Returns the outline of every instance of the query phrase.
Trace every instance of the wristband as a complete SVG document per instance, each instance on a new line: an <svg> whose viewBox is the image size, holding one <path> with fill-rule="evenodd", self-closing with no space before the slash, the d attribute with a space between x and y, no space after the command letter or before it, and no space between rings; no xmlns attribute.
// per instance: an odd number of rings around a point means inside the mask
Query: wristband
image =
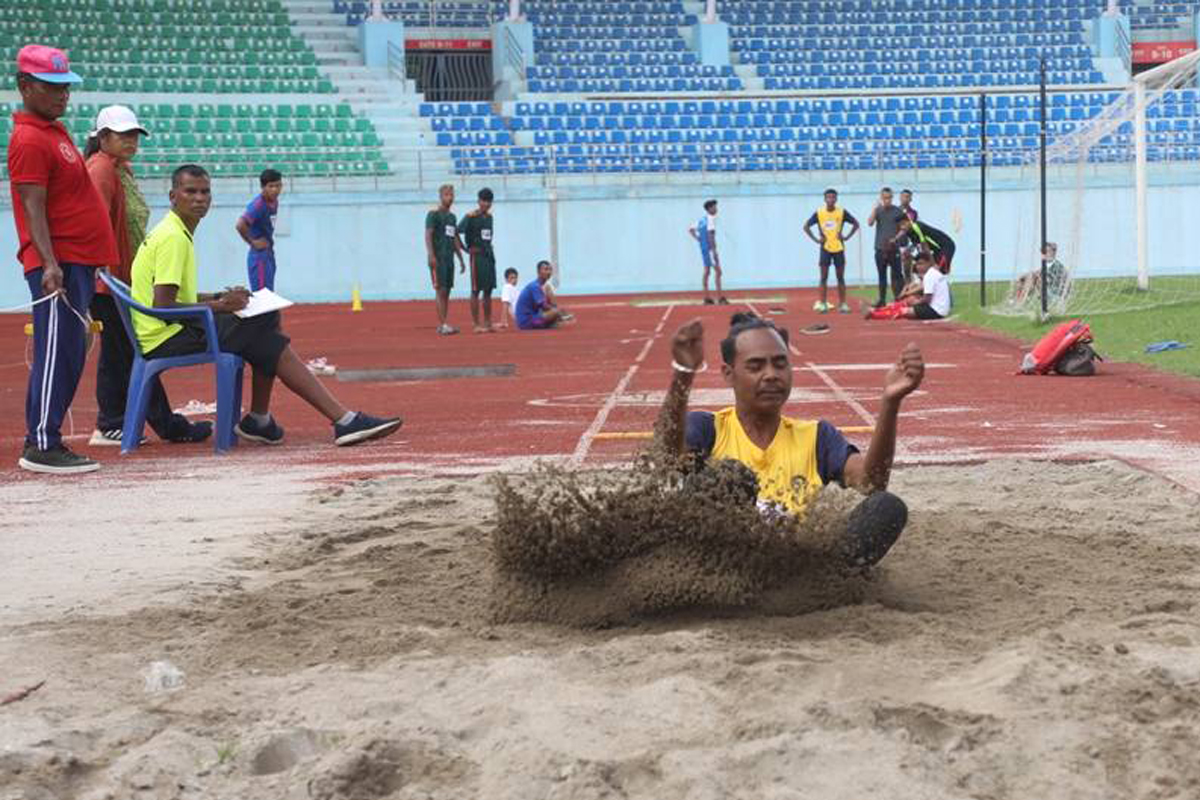
<svg viewBox="0 0 1200 800"><path fill-rule="evenodd" d="M708 368L707 361L703 362L698 368L690 368L682 365L673 359L671 365L675 371L685 373L692 374L705 372Z"/></svg>

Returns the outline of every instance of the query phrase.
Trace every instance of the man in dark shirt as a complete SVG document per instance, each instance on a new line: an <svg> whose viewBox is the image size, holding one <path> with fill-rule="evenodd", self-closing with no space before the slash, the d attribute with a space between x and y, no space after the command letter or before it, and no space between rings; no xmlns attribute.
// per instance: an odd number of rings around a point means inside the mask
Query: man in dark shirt
<svg viewBox="0 0 1200 800"><path fill-rule="evenodd" d="M904 211L893 204L893 193L890 187L885 187L881 190L879 200L868 217L867 225L876 227L875 246L875 261L878 277L878 296L875 306L880 307L886 304L890 270L890 282L894 299L898 300L904 288L904 279L899 248L893 242L899 230L900 222L906 218Z"/></svg>
<svg viewBox="0 0 1200 800"><path fill-rule="evenodd" d="M494 196L491 188L483 188L478 194L479 207L468 213L462 223L461 228L471 262L471 287L470 306L475 333L494 332L492 324L492 294L496 287L497 280L493 244L493 219L491 211ZM480 311L481 294L482 298L482 325Z"/></svg>
<svg viewBox="0 0 1200 800"><path fill-rule="evenodd" d="M955 242L948 234L926 223L917 223L905 218L900 224L898 233L894 240L898 245L906 242L933 260L942 274L949 274L956 247Z"/></svg>
<svg viewBox="0 0 1200 800"><path fill-rule="evenodd" d="M456 217L450 210L454 200L454 187L447 184L439 188L439 206L427 213L425 236L427 260L436 297L436 307L439 320L438 334L449 335L458 333L458 328L447 323L449 298L454 280L454 259L457 255L461 272L466 272L462 254L462 246L458 233Z"/></svg>

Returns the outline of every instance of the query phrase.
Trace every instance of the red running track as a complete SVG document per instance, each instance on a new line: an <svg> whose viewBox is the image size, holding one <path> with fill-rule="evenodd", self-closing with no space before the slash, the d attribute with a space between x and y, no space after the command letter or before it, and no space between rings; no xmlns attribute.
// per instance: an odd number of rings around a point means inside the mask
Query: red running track
<svg viewBox="0 0 1200 800"><path fill-rule="evenodd" d="M405 428L392 439L355 448L333 448L328 424L283 388L276 389L273 412L287 430L286 443L274 448L242 445L226 457L233 468L257 469L309 464L344 478L423 468L488 469L510 458L565 457L576 463L626 458L644 441L670 373L669 337L678 325L696 316L705 321L710 370L697 378L694 406L716 408L731 401L720 376L718 346L734 307L699 306L697 296L568 298L579 322L559 330L473 335L465 302L455 301L451 317L467 331L455 337L436 336L432 302L372 303L359 313L344 305L303 305L286 311L283 324L301 358L323 357L341 370L356 369L514 364L515 376L369 383L324 379L348 407L405 416ZM1015 376L1022 346L1001 336L949 323L867 322L855 315L818 316L810 310L813 293L764 290L733 295L791 330L796 374L789 414L857 428L849 437L865 444L885 367L909 340L919 343L930 366L922 389L903 408L899 461L909 463L982 460L1000 457L1059 458L1113 457L1132 462L1200 491L1200 382L1134 365L1104 363L1101 375L1086 379ZM21 445L26 381L24 315L4 315L0 325L0 482L28 479L15 465ZM114 448L87 448L94 417L94 352L74 405L72 446L104 461L106 474L161 473L189 460L214 458L209 445L168 445L156 442L123 459ZM202 367L169 372L165 382L174 405L213 400L212 374ZM819 320L833 325L825 336L800 336L798 329Z"/></svg>

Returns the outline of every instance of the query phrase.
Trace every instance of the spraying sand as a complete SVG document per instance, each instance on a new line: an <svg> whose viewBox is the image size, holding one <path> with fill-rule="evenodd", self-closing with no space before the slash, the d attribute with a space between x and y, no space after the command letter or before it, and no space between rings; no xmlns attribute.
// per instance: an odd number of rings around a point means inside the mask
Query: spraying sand
<svg viewBox="0 0 1200 800"><path fill-rule="evenodd" d="M2 607L24 609L0 630L1 693L48 679L43 689L0 710L0 799L225 799L508 798L680 798L1193 798L1200 795L1200 631L1193 608L1200 581L1200 498L1121 464L992 463L965 467L920 467L897 471L892 486L911 506L910 526L880 568L810 614L804 580L778 586L735 608L681 611L601 628L497 621L494 576L495 487L488 477L393 478L319 491L240 563L241 575L178 592L150 608L107 616L44 614L1 596ZM147 693L143 671L163 659L186 674L181 688ZM630 571L660 575L649 560Z"/></svg>

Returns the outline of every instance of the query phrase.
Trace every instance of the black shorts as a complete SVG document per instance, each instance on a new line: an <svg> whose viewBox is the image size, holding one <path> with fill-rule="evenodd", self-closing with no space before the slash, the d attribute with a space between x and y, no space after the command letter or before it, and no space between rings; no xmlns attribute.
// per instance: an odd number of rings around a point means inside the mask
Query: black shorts
<svg viewBox="0 0 1200 800"><path fill-rule="evenodd" d="M279 358L290 342L289 338L281 332L279 312L244 319L230 313L214 313L220 351L240 356L258 372L268 375L275 375ZM206 333L199 323L188 320L180 331L145 355L146 359L183 356L207 351Z"/></svg>
<svg viewBox="0 0 1200 800"><path fill-rule="evenodd" d="M832 264L837 270L844 270L846 262L844 250L843 252L832 253L822 249L820 254L819 263L819 267L826 270Z"/></svg>
<svg viewBox="0 0 1200 800"><path fill-rule="evenodd" d="M932 320L941 319L942 315L935 310L927 303L918 303L912 306L915 318L921 320Z"/></svg>

